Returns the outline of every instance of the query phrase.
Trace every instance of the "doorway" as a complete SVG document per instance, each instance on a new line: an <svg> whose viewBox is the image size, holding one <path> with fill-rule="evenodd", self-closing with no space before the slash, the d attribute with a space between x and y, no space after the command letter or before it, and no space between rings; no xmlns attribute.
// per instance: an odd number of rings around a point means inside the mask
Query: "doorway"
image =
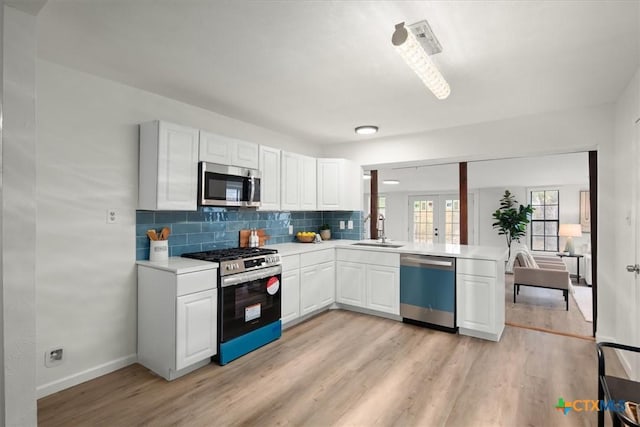
<svg viewBox="0 0 640 427"><path fill-rule="evenodd" d="M444 194L413 195L408 197L408 240L412 242L432 244L436 243L449 244L460 244L460 201L457 193ZM468 194L469 215L468 224L473 225L473 193ZM470 226L469 235L472 241L473 230Z"/></svg>

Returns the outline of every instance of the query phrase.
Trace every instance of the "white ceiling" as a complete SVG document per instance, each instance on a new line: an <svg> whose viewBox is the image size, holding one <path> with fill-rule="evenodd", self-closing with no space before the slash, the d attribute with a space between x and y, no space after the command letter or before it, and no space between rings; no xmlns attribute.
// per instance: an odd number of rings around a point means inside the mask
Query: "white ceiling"
<svg viewBox="0 0 640 427"><path fill-rule="evenodd" d="M373 138L354 135L353 128L364 123L380 125L379 137L385 137L615 101L639 65L640 1L531 1L326 1L84 0L49 0L38 16L38 51L42 58L186 102L311 142L332 143ZM444 50L433 58L452 88L451 97L438 102L395 52L390 41L395 24L402 21L409 23L428 19Z"/></svg>

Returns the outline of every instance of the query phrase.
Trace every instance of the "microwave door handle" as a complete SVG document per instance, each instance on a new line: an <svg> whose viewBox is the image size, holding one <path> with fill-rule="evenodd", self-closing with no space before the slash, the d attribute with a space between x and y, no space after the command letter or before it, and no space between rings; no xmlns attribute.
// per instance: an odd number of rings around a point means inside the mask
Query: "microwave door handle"
<svg viewBox="0 0 640 427"><path fill-rule="evenodd" d="M251 176L249 177L250 181L250 189L249 204L252 205L254 201L255 191L255 181L254 176Z"/></svg>

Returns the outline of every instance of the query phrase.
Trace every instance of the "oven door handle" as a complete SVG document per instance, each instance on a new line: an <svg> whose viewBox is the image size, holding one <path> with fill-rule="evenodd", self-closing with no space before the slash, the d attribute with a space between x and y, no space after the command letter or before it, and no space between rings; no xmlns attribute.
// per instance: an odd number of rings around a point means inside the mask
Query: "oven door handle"
<svg viewBox="0 0 640 427"><path fill-rule="evenodd" d="M282 266L276 266L272 267L269 267L255 271L237 274L228 276L221 278L221 287L226 287L233 286L238 284L252 281L270 277L272 276L281 274L282 270Z"/></svg>

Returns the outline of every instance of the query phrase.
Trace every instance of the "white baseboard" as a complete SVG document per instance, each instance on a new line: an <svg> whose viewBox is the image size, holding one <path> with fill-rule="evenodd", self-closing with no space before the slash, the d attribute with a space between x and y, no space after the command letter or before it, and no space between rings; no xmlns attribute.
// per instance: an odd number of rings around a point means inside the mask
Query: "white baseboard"
<svg viewBox="0 0 640 427"><path fill-rule="evenodd" d="M132 354L127 356L123 357L66 377L60 379L46 384L41 385L36 387L36 398L38 399L79 384L112 372L137 362L137 354Z"/></svg>

